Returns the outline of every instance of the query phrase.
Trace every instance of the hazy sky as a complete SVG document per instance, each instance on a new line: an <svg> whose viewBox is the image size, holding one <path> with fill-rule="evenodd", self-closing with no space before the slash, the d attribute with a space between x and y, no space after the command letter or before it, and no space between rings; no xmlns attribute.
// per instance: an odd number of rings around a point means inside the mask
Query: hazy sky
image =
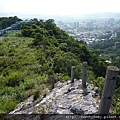
<svg viewBox="0 0 120 120"><path fill-rule="evenodd" d="M93 13L102 12L120 12L120 0L0 0L0 13L14 13L25 14L29 14L33 15L35 14L52 15L61 15L59 16L66 15L77 15Z"/></svg>

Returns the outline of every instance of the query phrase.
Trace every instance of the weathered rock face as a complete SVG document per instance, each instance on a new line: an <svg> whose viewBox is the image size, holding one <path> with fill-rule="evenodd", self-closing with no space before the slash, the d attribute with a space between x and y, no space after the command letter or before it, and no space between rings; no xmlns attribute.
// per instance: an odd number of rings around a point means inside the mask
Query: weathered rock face
<svg viewBox="0 0 120 120"><path fill-rule="evenodd" d="M49 92L47 96L42 99L43 100L35 104L33 101L33 97L35 96L32 96L26 100L26 101L19 104L18 105L14 111L10 112L10 114L30 114L34 113L38 114L42 113L43 114L80 114L78 115L87 114L94 114L98 112L98 109L100 101L100 97L98 94L97 88L93 89L95 88L92 85L88 84L87 83L87 87L85 94L82 89L82 80L77 80L79 81L75 81L74 86L71 87L71 82L69 81L63 83L59 82L57 82L54 89L50 92ZM95 92L96 90L97 92Z"/></svg>

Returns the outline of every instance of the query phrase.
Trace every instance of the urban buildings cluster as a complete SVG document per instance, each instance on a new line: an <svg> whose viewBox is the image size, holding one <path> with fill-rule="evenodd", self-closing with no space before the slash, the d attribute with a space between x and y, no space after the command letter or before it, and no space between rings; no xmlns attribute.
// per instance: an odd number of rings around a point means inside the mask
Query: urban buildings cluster
<svg viewBox="0 0 120 120"><path fill-rule="evenodd" d="M72 36L76 39L80 41L84 41L88 45L93 43L94 42L100 41L104 41L108 42L110 40L108 39L116 38L117 36L117 32L119 32L120 30L120 20L117 20L113 18L109 18L111 19L107 19L93 20L89 20L81 21L69 22L57 21L56 23L59 27L65 31L71 36ZM101 36L109 36L103 39Z"/></svg>

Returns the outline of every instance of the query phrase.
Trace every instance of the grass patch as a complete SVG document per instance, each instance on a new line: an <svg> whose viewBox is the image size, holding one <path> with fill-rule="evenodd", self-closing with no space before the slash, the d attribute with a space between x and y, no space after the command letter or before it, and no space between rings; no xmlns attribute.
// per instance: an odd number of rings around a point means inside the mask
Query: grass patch
<svg viewBox="0 0 120 120"><path fill-rule="evenodd" d="M7 37L5 37L3 41L0 41L0 113L7 113L14 109L19 102L22 101L30 96L35 94L37 96L38 92L40 95L43 89L43 84L46 84L48 81L48 76L43 73L45 72L41 72L41 66L39 61L38 58L39 51L36 50L36 48L33 48L29 47L31 43L32 43L34 39L30 38L20 37L14 36L14 37L10 35L15 35L15 33L9 33ZM36 91L36 85L38 89Z"/></svg>

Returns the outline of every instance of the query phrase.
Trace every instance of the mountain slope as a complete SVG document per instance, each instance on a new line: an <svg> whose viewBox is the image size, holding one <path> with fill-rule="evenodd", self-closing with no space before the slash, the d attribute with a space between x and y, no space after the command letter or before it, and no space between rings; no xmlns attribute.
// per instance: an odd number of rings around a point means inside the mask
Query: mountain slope
<svg viewBox="0 0 120 120"><path fill-rule="evenodd" d="M61 30L55 25L54 20L48 20L46 21L34 19L31 22L23 24L20 32L10 36L4 38L0 43L0 113L7 113L14 109L17 104L32 95L37 97L35 99L40 99L48 93L43 89L50 88L49 81L49 76L54 75L56 81L66 81L70 79L71 70L71 66L76 66L75 74L76 72L75 78L79 79L81 78L82 62L87 60L88 64L88 82L93 82L97 76L105 76L106 65L105 60L99 57L97 53L89 49L85 44L75 40L67 34L62 30Z"/></svg>

